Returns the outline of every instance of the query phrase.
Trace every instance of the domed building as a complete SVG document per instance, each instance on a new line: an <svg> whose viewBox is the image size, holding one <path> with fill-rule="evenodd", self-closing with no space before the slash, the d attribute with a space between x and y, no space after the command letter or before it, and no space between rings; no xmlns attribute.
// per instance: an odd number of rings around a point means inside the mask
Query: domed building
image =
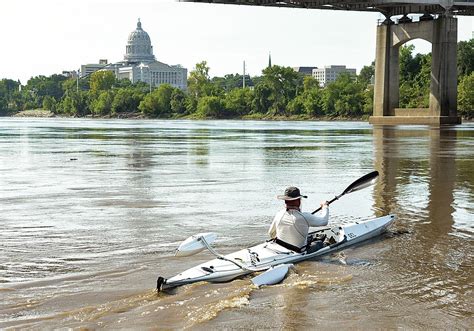
<svg viewBox="0 0 474 331"><path fill-rule="evenodd" d="M150 85L150 89L166 83L183 90L187 90L187 69L179 65L169 65L156 60L154 55L150 37L143 29L139 18L136 29L129 34L124 57L124 61L108 65L107 61L101 60L101 64L90 64L81 66L81 78L93 72L101 69L113 71L118 79L128 79L133 83L141 81Z"/></svg>
<svg viewBox="0 0 474 331"><path fill-rule="evenodd" d="M139 19L137 23L137 28L129 34L124 60L130 63L151 62L156 60L153 54L153 47L148 33L143 30Z"/></svg>

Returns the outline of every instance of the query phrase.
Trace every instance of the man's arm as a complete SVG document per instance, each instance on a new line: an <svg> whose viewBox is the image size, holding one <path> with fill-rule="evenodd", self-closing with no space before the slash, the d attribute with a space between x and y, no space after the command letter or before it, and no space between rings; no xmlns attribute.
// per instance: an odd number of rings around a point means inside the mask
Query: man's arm
<svg viewBox="0 0 474 331"><path fill-rule="evenodd" d="M275 218L272 223L268 232L268 233L270 237L270 238L274 239L276 236L276 231Z"/></svg>
<svg viewBox="0 0 474 331"><path fill-rule="evenodd" d="M329 210L327 202L323 202L325 203L321 203L322 209L319 215L315 215L307 212L303 212L302 214L310 226L324 226L328 224L329 216Z"/></svg>
<svg viewBox="0 0 474 331"><path fill-rule="evenodd" d="M285 212L283 211L279 211L275 216L268 232L269 236L273 239L276 238L277 235L276 230L277 224L281 218L282 216L282 212Z"/></svg>

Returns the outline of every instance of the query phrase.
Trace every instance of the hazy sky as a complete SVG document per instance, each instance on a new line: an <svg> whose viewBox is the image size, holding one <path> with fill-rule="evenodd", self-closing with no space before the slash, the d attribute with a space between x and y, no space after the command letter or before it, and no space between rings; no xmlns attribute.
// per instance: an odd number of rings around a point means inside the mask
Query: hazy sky
<svg viewBox="0 0 474 331"><path fill-rule="evenodd" d="M196 63L205 60L209 63L211 76L242 72L242 62L246 61L248 74L259 75L268 62L268 55L270 51L273 64L288 66L321 66L333 64L343 64L358 70L374 61L376 23L382 16L376 13L346 12L332 11L185 3L166 0L2 0L0 7L1 54L0 63L0 78L20 79L23 84L32 76L60 73L64 70L77 70L81 64L97 63L99 59L107 59L111 62L122 61L128 36L136 27L137 18L141 19L143 29L149 33L157 60L170 64L180 64L192 70ZM471 39L474 28L474 17L459 17L459 40ZM427 53L431 45L422 41L415 44L418 52Z"/></svg>

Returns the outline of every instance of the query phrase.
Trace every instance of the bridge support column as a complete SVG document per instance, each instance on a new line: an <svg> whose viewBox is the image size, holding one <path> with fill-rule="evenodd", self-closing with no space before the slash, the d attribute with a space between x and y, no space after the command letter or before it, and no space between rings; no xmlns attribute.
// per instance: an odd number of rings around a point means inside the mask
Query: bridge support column
<svg viewBox="0 0 474 331"><path fill-rule="evenodd" d="M450 17L440 17L434 20L395 24L388 19L381 25L377 27L374 98L374 112L368 121L372 124L458 124L462 121L457 115L457 19ZM432 64L431 73L430 104L429 109L399 109L399 48L408 41L416 38L420 38L432 42Z"/></svg>
<svg viewBox="0 0 474 331"><path fill-rule="evenodd" d="M435 21L439 24L434 24L434 29L432 47L432 63L431 82L430 105L430 111L434 116L453 117L457 117L457 19L453 18L442 18Z"/></svg>
<svg viewBox="0 0 474 331"><path fill-rule="evenodd" d="M398 107L399 79L398 69L399 67L399 55L398 48L393 48L392 43L391 24L384 24L377 27L376 44L375 78L374 95L374 116L394 116L394 107Z"/></svg>

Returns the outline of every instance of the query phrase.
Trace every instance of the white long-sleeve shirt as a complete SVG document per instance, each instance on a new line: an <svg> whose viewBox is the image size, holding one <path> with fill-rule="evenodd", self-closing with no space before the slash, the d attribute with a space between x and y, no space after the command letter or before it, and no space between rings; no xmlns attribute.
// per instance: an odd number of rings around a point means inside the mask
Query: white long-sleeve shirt
<svg viewBox="0 0 474 331"><path fill-rule="evenodd" d="M289 244L300 248L306 246L307 242L307 237L310 226L324 226L328 224L329 216L329 210L327 206L323 206L321 214L317 216L307 212L302 212L296 209L284 209L278 212L275 216L268 232L268 233L272 239L277 238Z"/></svg>

